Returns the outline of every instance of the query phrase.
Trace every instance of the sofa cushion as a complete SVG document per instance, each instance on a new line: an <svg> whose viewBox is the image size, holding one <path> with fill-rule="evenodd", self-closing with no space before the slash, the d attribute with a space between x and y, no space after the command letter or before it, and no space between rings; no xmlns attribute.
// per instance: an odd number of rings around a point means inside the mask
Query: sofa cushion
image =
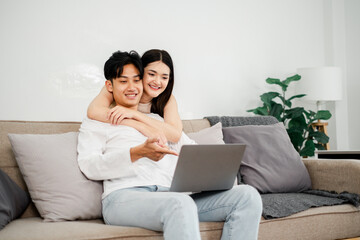
<svg viewBox="0 0 360 240"><path fill-rule="evenodd" d="M197 132L187 133L188 137L195 141L196 143L201 144L223 144L225 143L223 140L222 124L220 122L211 127L203 129Z"/></svg>
<svg viewBox="0 0 360 240"><path fill-rule="evenodd" d="M356 237L360 237L360 230L359 226L360 220L360 209L348 204L343 205L328 206L313 208L282 218L267 220L261 219L258 238L260 240L268 239L285 240L292 239L311 240L342 239Z"/></svg>
<svg viewBox="0 0 360 240"><path fill-rule="evenodd" d="M102 220L71 221L50 223L42 222L40 218L27 218L25 219L19 219L14 221L10 224L2 231L0 233L0 239L15 240L31 240L35 239L40 240L79 240L88 239L97 240L122 239L141 240L145 239L154 240L164 240L162 232L158 232L141 228L105 225ZM200 225L201 239L220 239L224 222L202 222Z"/></svg>
<svg viewBox="0 0 360 240"><path fill-rule="evenodd" d="M318 239L340 239L360 236L360 229L356 223L360 222L360 210L349 204L336 206L313 208L284 218L268 220L261 219L258 240L275 239L280 240L295 239L309 240ZM43 239L62 240L93 239L91 240L112 239L130 239L134 240L147 239L152 240L159 239L163 239L162 233L139 228L131 227L112 226L106 225L100 220L74 221L50 223L44 222L39 218L24 218L13 221L4 228L0 233L0 239L15 240L24 240ZM201 239L220 239L222 231L223 222L200 222Z"/></svg>
<svg viewBox="0 0 360 240"><path fill-rule="evenodd" d="M283 123L277 123L272 125L253 125L233 127L223 128L224 140L227 143L241 143L247 145L240 169L241 177L244 183L248 184L256 188L259 192L264 193L299 192L311 188L311 181L309 175L299 155L294 148L287 133Z"/></svg>
<svg viewBox="0 0 360 240"><path fill-rule="evenodd" d="M30 201L28 194L18 186L15 182L11 180L9 176L0 169L0 230L4 228L8 223L14 219L18 218L24 211L28 205Z"/></svg>
<svg viewBox="0 0 360 240"><path fill-rule="evenodd" d="M49 134L9 134L9 138L13 149L16 160L22 173L32 199L41 216L47 221L54 221L97 218L101 217L101 205L102 183L88 180L81 172L78 166L77 159L77 139L78 133L74 132L68 133L47 135Z"/></svg>

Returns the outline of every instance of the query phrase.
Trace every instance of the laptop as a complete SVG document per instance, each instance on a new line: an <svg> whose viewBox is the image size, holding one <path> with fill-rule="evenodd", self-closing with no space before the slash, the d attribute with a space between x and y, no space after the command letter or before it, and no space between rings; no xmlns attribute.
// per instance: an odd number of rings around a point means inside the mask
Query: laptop
<svg viewBox="0 0 360 240"><path fill-rule="evenodd" d="M246 146L243 144L212 144L210 145L183 145L180 151L177 164L170 189L173 192L199 192L208 191L227 190L232 188L236 177L240 167L241 162Z"/></svg>

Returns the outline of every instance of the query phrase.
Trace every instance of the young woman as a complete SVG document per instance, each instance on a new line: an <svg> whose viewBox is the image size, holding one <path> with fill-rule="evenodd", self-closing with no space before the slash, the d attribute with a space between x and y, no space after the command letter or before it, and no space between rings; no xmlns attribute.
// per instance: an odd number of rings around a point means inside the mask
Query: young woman
<svg viewBox="0 0 360 240"><path fill-rule="evenodd" d="M144 68L143 85L143 93L138 107L138 111L131 110L121 106L113 106L113 96L104 86L96 98L91 103L88 108L87 114L89 118L100 121L115 124L120 124L130 126L135 128L147 137L160 137L161 144L165 144L167 141L174 142L178 142L182 133L182 123L178 111L176 100L172 93L174 82L174 72L172 59L168 53L164 50L153 49L144 53L141 59ZM146 115L149 113L155 113L164 118L164 122L157 120Z"/></svg>

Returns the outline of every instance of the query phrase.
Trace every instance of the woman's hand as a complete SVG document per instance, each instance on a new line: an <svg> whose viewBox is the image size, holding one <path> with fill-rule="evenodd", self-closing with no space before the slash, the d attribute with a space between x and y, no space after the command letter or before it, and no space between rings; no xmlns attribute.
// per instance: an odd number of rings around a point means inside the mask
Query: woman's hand
<svg viewBox="0 0 360 240"><path fill-rule="evenodd" d="M116 106L114 107L108 111L107 118L110 122L111 124L115 125L119 125L125 119L135 119L138 113L139 112L122 106Z"/></svg>
<svg viewBox="0 0 360 240"><path fill-rule="evenodd" d="M142 134L150 139L158 139L158 143L161 147L165 147L167 144L167 139L164 133L161 131L155 128L148 126L147 127L147 128L142 131Z"/></svg>

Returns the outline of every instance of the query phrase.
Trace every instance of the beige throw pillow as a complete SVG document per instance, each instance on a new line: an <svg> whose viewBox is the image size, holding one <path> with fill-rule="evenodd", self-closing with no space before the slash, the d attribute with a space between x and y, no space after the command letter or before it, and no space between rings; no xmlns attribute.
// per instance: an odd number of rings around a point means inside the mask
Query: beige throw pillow
<svg viewBox="0 0 360 240"><path fill-rule="evenodd" d="M77 159L77 144L78 132L70 132L63 134L54 134L50 135L40 134L8 134L18 164L30 193L31 198L39 212L45 221L57 221L83 219L93 219L101 217L101 206L102 182L97 182L89 180L82 174L78 166Z"/></svg>
<svg viewBox="0 0 360 240"><path fill-rule="evenodd" d="M222 124L220 122L211 127L203 129L197 132L189 133L187 133L187 136L194 141L199 144L224 144L222 128Z"/></svg>

